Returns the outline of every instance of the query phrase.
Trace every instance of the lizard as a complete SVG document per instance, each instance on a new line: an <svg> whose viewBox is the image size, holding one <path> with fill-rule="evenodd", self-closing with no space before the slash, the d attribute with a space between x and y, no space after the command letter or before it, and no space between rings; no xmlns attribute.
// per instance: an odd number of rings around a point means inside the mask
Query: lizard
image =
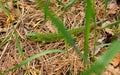
<svg viewBox="0 0 120 75"><path fill-rule="evenodd" d="M58 41L62 39L63 39L63 37L61 33L44 33L44 34L37 32L33 32L25 34L26 38L30 39L34 41L45 43ZM75 36L83 32L85 28L85 26L82 26L80 27L67 30L68 32L72 37L73 38L75 38ZM96 24L100 24L105 21L107 20L102 20L98 22L96 22ZM91 28L92 28L96 25L93 24L91 24Z"/></svg>
<svg viewBox="0 0 120 75"><path fill-rule="evenodd" d="M44 43L51 42L53 42L61 40L63 37L61 33L44 33L44 34L37 32L31 32L33 33L28 33L24 36L26 36L26 38L36 41ZM72 37L73 39L74 37L75 36L79 34L83 31L84 31L84 26L82 27L80 27L67 30L68 32Z"/></svg>

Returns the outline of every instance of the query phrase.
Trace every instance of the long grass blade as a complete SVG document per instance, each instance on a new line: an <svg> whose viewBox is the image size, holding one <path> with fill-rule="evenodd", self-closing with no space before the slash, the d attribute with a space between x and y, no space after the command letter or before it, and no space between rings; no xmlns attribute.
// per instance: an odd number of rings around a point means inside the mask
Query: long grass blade
<svg viewBox="0 0 120 75"><path fill-rule="evenodd" d="M46 2L44 10L44 24L46 22L47 12L47 11L49 8L50 0L46 0Z"/></svg>
<svg viewBox="0 0 120 75"><path fill-rule="evenodd" d="M0 2L0 8L4 10L4 11L11 20L12 20L12 18L9 10Z"/></svg>
<svg viewBox="0 0 120 75"><path fill-rule="evenodd" d="M10 38L12 35L8 35L5 39L4 38L2 42L0 42L0 47L6 43Z"/></svg>
<svg viewBox="0 0 120 75"><path fill-rule="evenodd" d="M85 28L84 33L85 31L84 42L84 55L85 61L83 62L87 63L88 53L88 44L90 31L91 27L90 23L92 18L92 16L95 16L93 14L92 5L90 0L85 0L86 4L85 9L85 13L86 19L85 24Z"/></svg>
<svg viewBox="0 0 120 75"><path fill-rule="evenodd" d="M24 61L24 54L22 48L20 44L20 42L18 38L17 32L13 25L12 24L13 27L15 40L16 41L16 45L18 49L18 51Z"/></svg>
<svg viewBox="0 0 120 75"><path fill-rule="evenodd" d="M100 74L105 68L109 63L120 51L120 42L118 41L114 41L106 52L97 59L91 66L88 70L83 73L83 75L93 75L91 74L96 75L100 75Z"/></svg>
<svg viewBox="0 0 120 75"><path fill-rule="evenodd" d="M76 0L70 0L70 2L66 5L64 6L64 10L68 9L70 7L74 4Z"/></svg>
<svg viewBox="0 0 120 75"><path fill-rule="evenodd" d="M21 67L21 66L25 65L29 62L41 56L42 56L53 53L60 52L65 53L67 52L63 50L59 50L55 49L57 50L44 50L41 52L28 58L19 64L8 70L3 73L7 73L11 71L16 70L16 69Z"/></svg>
<svg viewBox="0 0 120 75"><path fill-rule="evenodd" d="M110 0L104 0L105 4L105 9L107 9L108 1Z"/></svg>
<svg viewBox="0 0 120 75"><path fill-rule="evenodd" d="M62 34L64 39L73 47L75 51L79 56L83 58L84 61L84 59L82 53L80 52L78 48L75 44L72 38L66 30L66 28L65 28L63 23L60 21L58 17L57 17L48 10L47 11L47 15L50 19L52 22L53 24L54 22L54 24L57 28L60 33ZM43 10L44 7L43 2L38 0L37 1L37 3L40 8L41 6Z"/></svg>

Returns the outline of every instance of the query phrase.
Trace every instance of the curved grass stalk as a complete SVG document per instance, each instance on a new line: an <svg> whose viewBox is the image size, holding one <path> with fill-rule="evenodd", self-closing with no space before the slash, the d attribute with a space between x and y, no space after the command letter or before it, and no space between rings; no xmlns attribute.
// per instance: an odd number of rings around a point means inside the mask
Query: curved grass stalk
<svg viewBox="0 0 120 75"><path fill-rule="evenodd" d="M114 41L108 49L109 50L105 50L107 51L97 59L91 66L91 67L84 72L83 75L90 75L94 74L95 75L100 75L101 73L109 63L120 51L120 42L118 41Z"/></svg>
<svg viewBox="0 0 120 75"><path fill-rule="evenodd" d="M9 69L3 73L6 74L11 71L18 69L16 68L20 68L20 67L25 65L29 62L41 56L42 56L53 53L60 52L64 53L67 52L63 50L59 50L55 49L57 50L44 50L41 52L37 54L30 57L23 61L19 64L10 69Z"/></svg>
<svg viewBox="0 0 120 75"><path fill-rule="evenodd" d="M54 16L56 15L54 14L48 10L47 11L47 15L50 19L52 22L57 28L60 33L61 35L62 33L63 38L72 46L77 54L84 60L82 53L80 52L78 48L75 44L72 38L69 34L68 32L67 34L66 28L64 26L63 22L60 21L58 17ZM37 1L37 5L41 8L44 9L44 7L45 7L43 2L40 0L35 0Z"/></svg>

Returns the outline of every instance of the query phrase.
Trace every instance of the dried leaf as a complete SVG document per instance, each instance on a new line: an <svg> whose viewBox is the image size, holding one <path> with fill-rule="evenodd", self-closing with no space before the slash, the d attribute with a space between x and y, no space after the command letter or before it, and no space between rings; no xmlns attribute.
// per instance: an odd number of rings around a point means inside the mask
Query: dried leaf
<svg viewBox="0 0 120 75"><path fill-rule="evenodd" d="M120 61L120 53L112 60L111 64L115 67L119 65Z"/></svg>

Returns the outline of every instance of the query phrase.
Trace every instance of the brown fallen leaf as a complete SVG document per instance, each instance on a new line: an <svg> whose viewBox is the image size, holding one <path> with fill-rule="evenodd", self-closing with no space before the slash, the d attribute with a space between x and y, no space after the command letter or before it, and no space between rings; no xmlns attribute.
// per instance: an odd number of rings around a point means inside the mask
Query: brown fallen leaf
<svg viewBox="0 0 120 75"><path fill-rule="evenodd" d="M120 53L112 60L111 64L115 67L117 67L119 65L120 61Z"/></svg>

